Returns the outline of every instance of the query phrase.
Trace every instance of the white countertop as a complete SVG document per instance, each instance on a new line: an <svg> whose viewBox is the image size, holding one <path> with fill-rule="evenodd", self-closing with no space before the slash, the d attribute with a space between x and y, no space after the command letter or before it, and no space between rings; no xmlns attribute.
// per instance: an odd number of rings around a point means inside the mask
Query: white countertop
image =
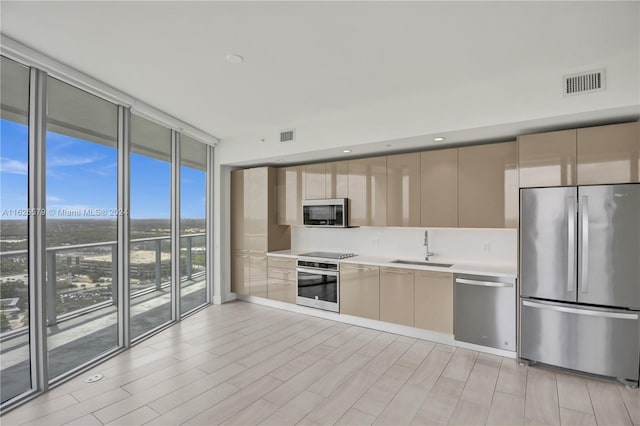
<svg viewBox="0 0 640 426"><path fill-rule="evenodd" d="M457 273L512 278L517 278L517 266L498 265L457 262L451 259L433 259L429 262L454 264L450 267L441 267L407 264L391 263L398 257L353 256L353 257L339 260L340 263L351 264L359 264L386 267L401 268L417 270L426 270L442 272ZM280 251L268 252L266 256L272 256L290 258L296 258L300 254L310 250L295 251L297 250L282 250ZM402 259L408 260L425 261L422 259Z"/></svg>
<svg viewBox="0 0 640 426"><path fill-rule="evenodd" d="M278 250L280 251L276 251L268 252L265 254L268 256L280 257L289 258L297 258L299 254L309 251L282 250Z"/></svg>

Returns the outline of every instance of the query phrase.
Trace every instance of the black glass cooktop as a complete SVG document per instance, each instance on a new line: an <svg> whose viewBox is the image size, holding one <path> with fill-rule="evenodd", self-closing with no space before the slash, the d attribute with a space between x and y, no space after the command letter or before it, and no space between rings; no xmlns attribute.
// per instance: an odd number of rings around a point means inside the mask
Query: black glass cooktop
<svg viewBox="0 0 640 426"><path fill-rule="evenodd" d="M329 259L343 259L355 256L355 253L343 253L327 252L315 251L313 252L303 253L298 256L307 257L326 258Z"/></svg>

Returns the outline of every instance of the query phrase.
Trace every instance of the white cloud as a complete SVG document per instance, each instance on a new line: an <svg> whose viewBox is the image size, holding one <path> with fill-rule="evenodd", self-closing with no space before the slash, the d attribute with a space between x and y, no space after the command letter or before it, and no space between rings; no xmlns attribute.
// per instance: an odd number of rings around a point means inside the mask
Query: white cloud
<svg viewBox="0 0 640 426"><path fill-rule="evenodd" d="M46 197L46 201L49 202L62 202L63 200L63 199L54 195L47 195Z"/></svg>
<svg viewBox="0 0 640 426"><path fill-rule="evenodd" d="M64 166L73 166L90 164L97 161L103 159L103 157L94 155L89 157L55 157L47 161L47 165L51 167Z"/></svg>
<svg viewBox="0 0 640 426"><path fill-rule="evenodd" d="M4 157L0 157L0 172L5 173L24 175L27 175L28 171L28 166L27 162L23 162L16 160Z"/></svg>

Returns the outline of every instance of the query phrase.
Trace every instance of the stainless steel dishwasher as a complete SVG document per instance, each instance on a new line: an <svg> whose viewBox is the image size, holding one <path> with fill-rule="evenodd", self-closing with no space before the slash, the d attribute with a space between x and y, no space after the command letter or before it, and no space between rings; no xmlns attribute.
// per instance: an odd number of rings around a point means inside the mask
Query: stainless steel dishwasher
<svg viewBox="0 0 640 426"><path fill-rule="evenodd" d="M516 351L516 297L515 278L508 278L472 275L455 274L454 299L454 330L455 340L510 351Z"/></svg>

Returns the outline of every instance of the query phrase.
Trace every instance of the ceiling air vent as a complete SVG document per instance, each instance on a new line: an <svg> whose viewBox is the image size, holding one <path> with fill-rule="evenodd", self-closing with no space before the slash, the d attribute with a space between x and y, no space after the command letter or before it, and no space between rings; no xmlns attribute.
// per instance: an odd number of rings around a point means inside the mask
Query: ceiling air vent
<svg viewBox="0 0 640 426"><path fill-rule="evenodd" d="M295 138L295 129L287 129L289 130L284 130L280 132L280 142L285 143L294 142Z"/></svg>
<svg viewBox="0 0 640 426"><path fill-rule="evenodd" d="M564 91L564 95L571 95L597 91L603 90L605 87L605 70L603 69L584 72L563 76Z"/></svg>

